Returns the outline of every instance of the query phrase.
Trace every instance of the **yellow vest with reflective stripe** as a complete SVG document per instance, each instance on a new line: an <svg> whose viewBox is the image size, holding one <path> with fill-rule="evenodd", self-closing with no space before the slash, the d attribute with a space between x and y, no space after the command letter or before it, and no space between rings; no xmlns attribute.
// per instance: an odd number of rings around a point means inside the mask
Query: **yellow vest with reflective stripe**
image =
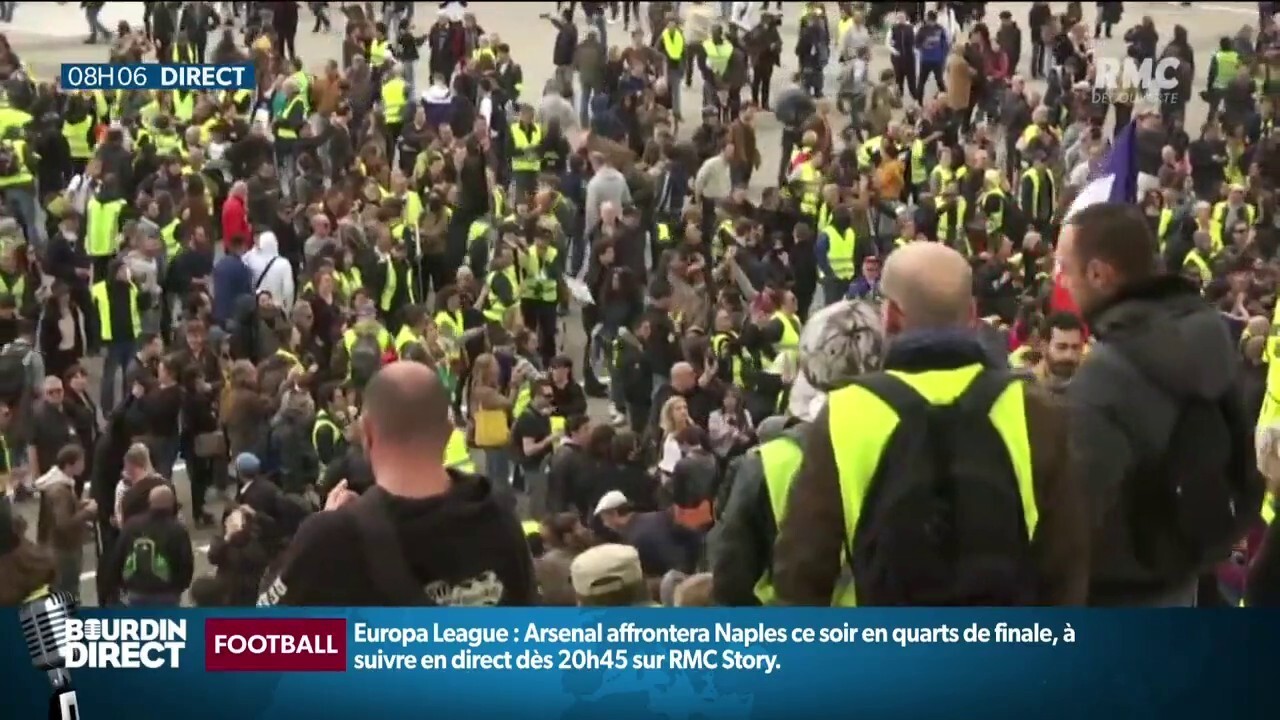
<svg viewBox="0 0 1280 720"><path fill-rule="evenodd" d="M195 107L195 92L174 91L173 100L174 118L182 123L188 123L193 119Z"/></svg>
<svg viewBox="0 0 1280 720"><path fill-rule="evenodd" d="M377 67L381 65L387 60L390 53L389 42L385 40L381 40L373 39L370 44L369 54L371 66Z"/></svg>
<svg viewBox="0 0 1280 720"><path fill-rule="evenodd" d="M532 300L553 303L558 300L558 283L547 274L546 270L557 258L558 252L555 247L547 246L545 258L539 258L536 248L531 248L525 255L525 273L526 281L522 287L521 298Z"/></svg>
<svg viewBox="0 0 1280 720"><path fill-rule="evenodd" d="M384 262L387 267L385 280L380 297L379 308L384 312L389 312L397 293L400 278L397 266L390 259ZM414 271L412 263L406 263L405 279L407 284L407 294L409 302L415 302L414 281Z"/></svg>
<svg viewBox="0 0 1280 720"><path fill-rule="evenodd" d="M868 139L859 145L856 152L856 158L858 166L863 169L870 168L872 163L872 154L879 151L883 144L883 136L878 135Z"/></svg>
<svg viewBox="0 0 1280 720"><path fill-rule="evenodd" d="M733 50L732 44L724 39L718 46L713 40L709 38L702 43L706 56L707 67L717 76L723 76L727 69Z"/></svg>
<svg viewBox="0 0 1280 720"><path fill-rule="evenodd" d="M515 153L511 161L512 172L538 172L541 168L541 160L536 154L542 138L542 130L540 126L534 125L531 133L526 133L521 124L517 122L510 125Z"/></svg>
<svg viewBox="0 0 1280 720"><path fill-rule="evenodd" d="M1040 173L1034 168L1029 168L1021 174L1024 180L1029 178L1032 183L1033 193L1032 204L1030 208L1023 208L1027 211L1029 219L1038 220L1042 217L1038 212L1041 199L1041 186L1042 178ZM1043 178L1049 185L1050 203L1056 202L1056 186L1051 172L1045 172ZM1053 213L1051 207L1049 215Z"/></svg>
<svg viewBox="0 0 1280 720"><path fill-rule="evenodd" d="M16 173L6 176L0 176L0 188L16 187L33 183L35 179L31 169L27 163L27 144L25 140L2 140L0 144L11 146L16 166Z"/></svg>
<svg viewBox="0 0 1280 720"><path fill-rule="evenodd" d="M1236 77L1240 59L1238 52L1228 50L1218 50L1213 57L1216 62L1216 71L1214 89L1222 89L1228 86Z"/></svg>
<svg viewBox="0 0 1280 720"><path fill-rule="evenodd" d="M302 99L300 95L295 95L283 108L279 117L281 120L290 116L295 106L302 104ZM276 129L276 137L283 139L298 139L298 134L295 130L283 126Z"/></svg>
<svg viewBox="0 0 1280 720"><path fill-rule="evenodd" d="M882 455L899 424L899 413L865 387L855 384L832 392L828 398L829 428L841 492L847 547L857 549L857 531L863 507L878 471ZM1007 448L1022 501L1024 519L1029 536L1034 539L1039 517L1033 482L1031 447L1026 423L1024 384L1012 380L992 406L990 420ZM909 385L932 405L939 406L954 403L984 369L975 364L952 370L939 370L916 373L889 372ZM856 606L856 594L851 592L841 599L844 606ZM859 427L859 432L849 433L849 427Z"/></svg>
<svg viewBox="0 0 1280 720"><path fill-rule="evenodd" d="M1210 263L1212 258L1206 259L1198 249L1194 248L1184 257L1183 267L1184 271L1188 266L1194 267L1200 276L1202 283L1207 283L1211 281L1213 275Z"/></svg>
<svg viewBox="0 0 1280 720"><path fill-rule="evenodd" d="M1224 235L1228 234L1225 230L1225 225L1229 208L1228 202L1224 200L1216 203L1212 208L1209 232L1212 243L1212 248L1216 252L1222 249L1225 243ZM1246 224L1251 226L1255 224L1257 213L1256 207L1249 202L1243 205Z"/></svg>
<svg viewBox="0 0 1280 720"><path fill-rule="evenodd" d="M475 466L467 447L465 434L456 427L452 432L445 450L443 462L446 467L469 473L475 473Z"/></svg>
<svg viewBox="0 0 1280 720"><path fill-rule="evenodd" d="M982 194L979 200L979 206L983 209L984 215L986 212L987 199L994 197L999 197L1002 201L999 206L1001 208L995 212L986 215L986 227L989 234L993 236L1003 228L1004 212L1006 197L1005 192L999 188L989 190Z"/></svg>
<svg viewBox="0 0 1280 720"><path fill-rule="evenodd" d="M803 214L812 216L818 212L820 187L822 180L822 174L807 160L799 169L799 182L802 186L802 192L799 210Z"/></svg>
<svg viewBox="0 0 1280 720"><path fill-rule="evenodd" d="M161 230L160 234L169 260L171 260L177 255L181 248L176 235L176 231L181 222L176 217Z"/></svg>
<svg viewBox="0 0 1280 720"><path fill-rule="evenodd" d="M724 358L724 346L730 343L737 343L739 339L736 333L729 332L715 334L711 339L711 347L714 354L717 358ZM732 357L731 377L734 385L740 388L746 388L746 382L744 374L744 364L740 348ZM617 353L615 353L615 364L617 361Z"/></svg>
<svg viewBox="0 0 1280 720"><path fill-rule="evenodd" d="M22 299L25 293L26 283L26 275L18 274L11 285L0 275L0 294L10 294L21 307Z"/></svg>
<svg viewBox="0 0 1280 720"><path fill-rule="evenodd" d="M848 280L854 277L856 272L854 256L856 248L856 235L851 227L841 234L834 226L828 225L824 231L828 241L827 259L833 273L839 280Z"/></svg>
<svg viewBox="0 0 1280 720"><path fill-rule="evenodd" d="M1163 252L1168 233L1173 219L1173 211L1169 208L1164 208L1160 211L1157 231L1158 237L1159 251Z"/></svg>
<svg viewBox="0 0 1280 720"><path fill-rule="evenodd" d="M776 356L787 352L797 352L800 344L800 332L801 328L799 320L780 311L776 311L771 318L780 321L783 330L780 338L772 347Z"/></svg>
<svg viewBox="0 0 1280 720"><path fill-rule="evenodd" d="M89 200L86 211L86 254L92 257L105 257L113 255L116 251L119 217L125 204L124 200L120 199L105 203L94 197Z"/></svg>
<svg viewBox="0 0 1280 720"><path fill-rule="evenodd" d="M910 150L910 178L912 185L918 187L922 186L927 182L928 176L928 172L925 161L926 157L926 150L924 142L920 138L913 141Z"/></svg>
<svg viewBox="0 0 1280 720"><path fill-rule="evenodd" d="M963 196L957 195L951 211L943 211L944 198L940 197L935 200L935 206L937 210L937 238L944 242L951 242L953 239L951 235L951 219L954 215L956 222L960 229L963 229L964 221L967 210L967 202ZM961 233L954 239L958 240L963 239L967 244L967 237Z"/></svg>
<svg viewBox="0 0 1280 720"><path fill-rule="evenodd" d="M420 343L424 339L407 325L402 325L396 336L394 344L398 356L403 356L405 347L413 343Z"/></svg>
<svg viewBox="0 0 1280 720"><path fill-rule="evenodd" d="M327 429L333 434L335 443L342 438L342 432L338 425L334 423L327 411L321 411L316 415L311 436L311 440L314 449L318 452L319 448L318 439L322 430Z"/></svg>
<svg viewBox="0 0 1280 720"><path fill-rule="evenodd" d="M803 450L795 438L783 435L760 445L757 450L762 466L766 489L775 527L780 527L786 514L787 500L791 485L803 459ZM772 582L771 571L767 570L756 583L755 594L763 606L773 604L776 598ZM831 603L835 606L852 606L856 604L852 583L838 583Z"/></svg>
<svg viewBox="0 0 1280 720"><path fill-rule="evenodd" d="M668 28L663 31L661 38L664 51L667 57L674 61L680 61L684 54L685 42L683 34L678 30L673 30Z"/></svg>
<svg viewBox="0 0 1280 720"><path fill-rule="evenodd" d="M485 283L489 290L487 295L483 314L486 320L497 323L501 323L509 306L503 303L492 289L492 282L499 273L498 271L491 271L486 278ZM499 272L508 279L514 295L517 299L515 304L519 304L520 290L518 277L515 267L513 266Z"/></svg>
<svg viewBox="0 0 1280 720"><path fill-rule="evenodd" d="M100 338L102 342L112 342L114 338L111 317L111 302L106 281L99 281L91 287L91 297L98 312L100 332ZM141 333L141 317L139 305L139 291L137 287L131 284L130 289L130 314L133 336L135 340Z"/></svg>
<svg viewBox="0 0 1280 720"><path fill-rule="evenodd" d="M402 122L407 101L407 86L403 78L397 77L388 81L382 86L381 95L384 111L384 117L387 123L397 123Z"/></svg>
<svg viewBox="0 0 1280 720"><path fill-rule="evenodd" d="M93 150L88 138L93 121L91 117L86 116L80 123L63 122L62 133L68 144L72 158L78 160L87 160L93 157Z"/></svg>

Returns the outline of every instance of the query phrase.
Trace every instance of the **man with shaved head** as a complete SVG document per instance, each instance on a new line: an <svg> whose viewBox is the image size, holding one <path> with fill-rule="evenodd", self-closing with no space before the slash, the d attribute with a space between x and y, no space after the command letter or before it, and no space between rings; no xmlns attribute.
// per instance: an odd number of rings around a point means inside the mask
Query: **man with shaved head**
<svg viewBox="0 0 1280 720"><path fill-rule="evenodd" d="M99 564L97 577L99 598L119 598L126 607L175 607L180 605L182 595L190 585L194 570L194 559L191 538L178 513L177 499L173 487L167 484L157 484L147 491L147 511L126 521L119 538L104 554Z"/></svg>
<svg viewBox="0 0 1280 720"><path fill-rule="evenodd" d="M831 394L811 428L774 549L772 575L778 603L816 605L1020 605L1083 603L1087 586L1088 535L1082 497L1068 481L1065 417L1044 390L1016 379L984 349L978 333L970 265L958 252L940 243L924 242L905 245L888 256L882 276L883 324L888 344L883 371L860 376Z"/></svg>
<svg viewBox="0 0 1280 720"><path fill-rule="evenodd" d="M341 481L329 494L325 512L315 513L302 524L287 551L282 571L258 602L266 605L359 606L447 605L452 606L528 605L537 603L536 583L526 540L506 494L491 479L445 468L443 457L453 426L449 418L449 397L437 374L424 364L406 361L389 364L375 374L364 390L364 406L359 421L361 441L376 484L358 497Z"/></svg>

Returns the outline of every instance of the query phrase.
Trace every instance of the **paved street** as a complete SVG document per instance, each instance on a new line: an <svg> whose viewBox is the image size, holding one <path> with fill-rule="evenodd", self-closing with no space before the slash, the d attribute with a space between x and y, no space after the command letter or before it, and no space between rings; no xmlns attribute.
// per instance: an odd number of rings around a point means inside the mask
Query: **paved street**
<svg viewBox="0 0 1280 720"><path fill-rule="evenodd" d="M77 3L19 3L13 24L0 23L0 27L16 51L41 80L57 77L61 63L105 61L105 47L83 44L88 27ZM1127 2L1122 24L1116 28L1115 39L1101 41L1100 54L1121 58L1125 49L1120 37L1145 14L1152 15L1161 33L1161 44L1171 36L1174 24L1185 25L1198 58L1197 89L1202 88L1209 61L1220 36L1233 34L1244 24L1256 25L1256 12L1252 3L1224 4L1196 4L1186 9L1174 2ZM535 102L545 82L553 76L549 55L555 29L538 14L554 10L554 2L471 4L481 26L511 46L513 57L524 66L526 101ZM304 12L297 44L298 52L312 70L319 71L327 60L341 55L341 20L334 19L334 33L312 35L310 15ZM772 181L779 162L780 127L766 114L758 122L759 146L765 171L755 174L757 189ZM120 19L141 26L143 2L107 2L101 21L112 30ZM995 14L1007 8L1024 28L1023 74L1031 52L1025 28L1029 2L990 3L987 20L996 24ZM784 67L794 70L795 15L801 3L788 3L788 15L784 21ZM569 319L565 350L574 358L581 358L583 337L577 317ZM416 26L425 31L436 13L436 3L418 2ZM1197 97L1188 114L1187 125L1193 137L1204 118L1205 106ZM687 118L696 119L696 112L690 112L702 94L697 80L693 89L683 91ZM87 604L96 604L91 557L84 576L84 599ZM876 48L872 74L888 66L888 50ZM184 506L190 507L188 486L182 473L175 473ZM620 23L607 28L612 43L627 41ZM607 408L602 401L592 400L591 413L596 418L607 419ZM1091 26L1096 5L1084 3L1085 22ZM208 546L209 532L197 532L197 544L202 550ZM24 516L34 523L34 502L23 505ZM428 76L424 61L415 74L422 80ZM209 571L202 557L198 560L198 575ZM777 72L774 83L781 84L790 72ZM1059 12L1064 3L1054 3ZM827 5L834 14L834 2Z"/></svg>

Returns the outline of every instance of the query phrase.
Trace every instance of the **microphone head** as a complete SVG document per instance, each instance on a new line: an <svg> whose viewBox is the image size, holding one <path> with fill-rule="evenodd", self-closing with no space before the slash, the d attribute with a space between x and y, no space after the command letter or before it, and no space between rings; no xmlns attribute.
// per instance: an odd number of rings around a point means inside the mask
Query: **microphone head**
<svg viewBox="0 0 1280 720"><path fill-rule="evenodd" d="M66 664L67 621L74 613L77 606L75 598L67 593L53 592L27 602L18 611L25 641L34 666L41 671L62 668Z"/></svg>

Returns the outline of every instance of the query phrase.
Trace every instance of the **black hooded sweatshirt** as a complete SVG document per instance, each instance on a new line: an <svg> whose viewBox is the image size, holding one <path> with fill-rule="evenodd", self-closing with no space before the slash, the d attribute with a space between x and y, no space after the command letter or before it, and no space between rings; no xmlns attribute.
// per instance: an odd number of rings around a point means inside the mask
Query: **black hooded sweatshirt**
<svg viewBox="0 0 1280 720"><path fill-rule="evenodd" d="M313 514L300 527L285 555L281 572L259 600L259 605L320 606L386 606L404 603L380 589L371 569L375 563L394 563L398 554L364 535L358 513L370 510L359 505L373 502L388 517L411 576L425 592L428 604L456 606L525 606L537 604L538 595L530 553L518 520L486 478L449 470L454 486L445 494L420 500L395 497L376 485L344 508Z"/></svg>

